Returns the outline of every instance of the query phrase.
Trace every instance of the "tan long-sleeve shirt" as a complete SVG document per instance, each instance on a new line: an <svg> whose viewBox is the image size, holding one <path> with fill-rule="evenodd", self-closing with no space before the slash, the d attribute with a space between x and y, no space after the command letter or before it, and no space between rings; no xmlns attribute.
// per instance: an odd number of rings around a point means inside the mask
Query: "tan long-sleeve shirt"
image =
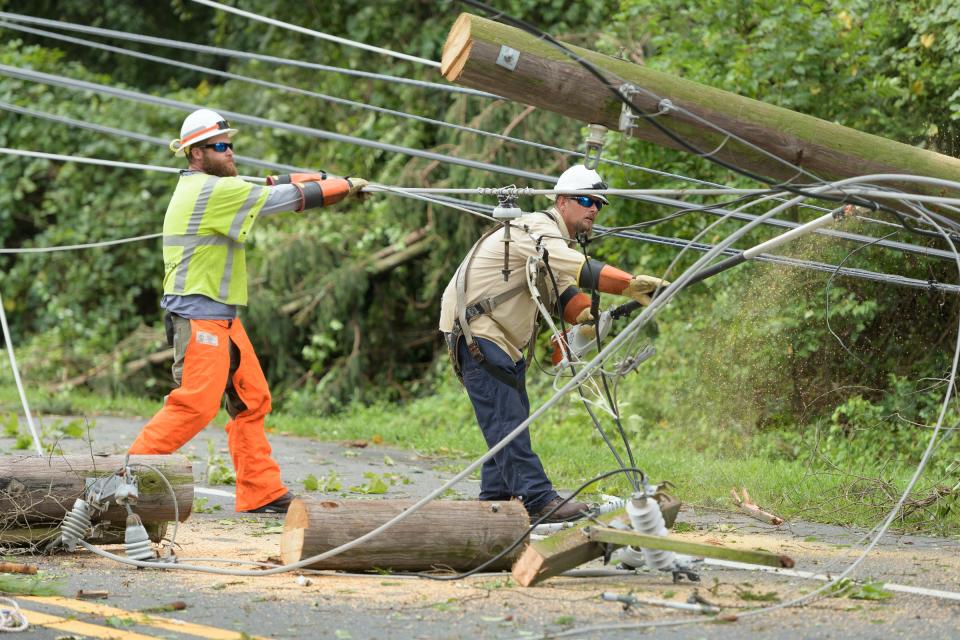
<svg viewBox="0 0 960 640"><path fill-rule="evenodd" d="M464 303L468 306L481 299L494 297L521 285L525 290L501 304L490 313L479 316L470 322L470 329L475 337L482 337L495 343L517 362L522 356L522 349L530 341L537 307L527 288L526 267L528 257L537 255L537 241L541 240L547 251L549 264L557 280L557 289L561 294L569 287L577 283L585 259L584 255L575 249L564 222L555 207L543 212L528 213L512 221L511 240L509 252L510 273L508 281L504 282L502 275L504 250L503 229L499 229L481 242L467 272ZM443 293L439 329L445 333L452 332L457 310L456 271ZM555 307L553 286L548 284L551 299L543 301L551 311ZM470 254L458 268L464 268Z"/></svg>

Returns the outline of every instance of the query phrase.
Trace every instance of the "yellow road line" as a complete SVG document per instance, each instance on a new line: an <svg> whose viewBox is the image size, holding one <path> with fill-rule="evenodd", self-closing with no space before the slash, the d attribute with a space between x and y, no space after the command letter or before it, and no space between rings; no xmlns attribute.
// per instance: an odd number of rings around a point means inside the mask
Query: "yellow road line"
<svg viewBox="0 0 960 640"><path fill-rule="evenodd" d="M154 640L154 636L149 636L133 632L88 623L75 620L71 620L27 609L21 607L21 611L26 617L31 626L41 626L63 631L76 635L113 640ZM24 599L18 596L18 600Z"/></svg>
<svg viewBox="0 0 960 640"><path fill-rule="evenodd" d="M82 613L101 615L107 617L112 616L132 618L139 624L184 634L202 637L211 640L241 640L241 638L259 638L255 636L245 636L239 632L169 618L152 616L134 611L129 611L99 603L69 598L60 597L20 596L18 600L66 608Z"/></svg>

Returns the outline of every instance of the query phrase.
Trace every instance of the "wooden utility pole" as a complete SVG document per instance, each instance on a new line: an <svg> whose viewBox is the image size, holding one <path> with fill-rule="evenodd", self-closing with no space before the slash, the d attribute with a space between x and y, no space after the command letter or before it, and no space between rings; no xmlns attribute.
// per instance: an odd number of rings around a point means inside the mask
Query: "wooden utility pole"
<svg viewBox="0 0 960 640"><path fill-rule="evenodd" d="M520 502L472 501L433 501L380 536L374 537L361 546L311 565L310 568L361 571L377 569L420 571L442 568L460 571L474 568L498 554L526 532L529 526L529 517ZM280 547L281 559L285 565L319 554L346 543L370 531L404 511L414 503L410 500L338 500L301 497L291 503L286 517ZM488 568L493 571L508 569L523 550L522 544Z"/></svg>
<svg viewBox="0 0 960 640"><path fill-rule="evenodd" d="M878 173L909 173L960 181L960 159L907 145L731 93L568 44L568 48L601 70L613 85L628 94L636 113L659 114L656 120L701 151L761 175L797 184L810 183L812 178L712 128L709 122L778 157L828 180ZM559 49L523 31L464 12L454 23L444 46L440 71L449 81L498 94L509 99L542 108L586 123L595 123L668 147L687 150L641 117L631 119L633 125L620 129L623 103L593 75ZM942 193L936 189L910 184L910 190Z"/></svg>
<svg viewBox="0 0 960 640"><path fill-rule="evenodd" d="M9 456L0 458L0 530L4 541L33 538L30 531L46 524L58 526L77 498L83 498L88 480L110 476L124 465L125 455L51 456ZM143 467L134 467L140 497L134 509L147 526L175 520L174 498L156 472ZM159 470L173 487L180 521L188 519L193 505L193 477L191 463L182 455L130 456L130 464L145 463ZM122 533L127 514L125 508L110 500L110 507L95 518L95 522L116 524Z"/></svg>

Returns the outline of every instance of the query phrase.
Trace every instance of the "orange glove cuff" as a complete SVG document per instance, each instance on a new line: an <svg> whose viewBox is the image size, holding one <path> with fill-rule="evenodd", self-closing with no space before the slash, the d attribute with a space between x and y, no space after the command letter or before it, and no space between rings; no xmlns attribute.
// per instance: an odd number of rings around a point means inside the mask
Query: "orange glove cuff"
<svg viewBox="0 0 960 640"><path fill-rule="evenodd" d="M599 275L598 284L598 290L604 293L621 294L634 276L610 265L604 265Z"/></svg>
<svg viewBox="0 0 960 640"><path fill-rule="evenodd" d="M566 304L563 309L563 319L569 324L575 324L577 318L583 309L591 307L591 298L586 294L581 292L572 297Z"/></svg>

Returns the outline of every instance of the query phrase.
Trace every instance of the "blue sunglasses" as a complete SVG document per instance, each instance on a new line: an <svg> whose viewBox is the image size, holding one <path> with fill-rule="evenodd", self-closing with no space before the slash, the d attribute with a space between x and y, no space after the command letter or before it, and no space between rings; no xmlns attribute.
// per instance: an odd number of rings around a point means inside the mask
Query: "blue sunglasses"
<svg viewBox="0 0 960 640"><path fill-rule="evenodd" d="M573 198L581 207L588 208L592 206L596 206L597 211L599 212L605 204L598 200L591 198L587 196L574 196Z"/></svg>
<svg viewBox="0 0 960 640"><path fill-rule="evenodd" d="M215 143L210 143L202 145L203 148L209 148L213 149L216 153L225 153L228 149L233 150L233 143L229 142L217 142Z"/></svg>

